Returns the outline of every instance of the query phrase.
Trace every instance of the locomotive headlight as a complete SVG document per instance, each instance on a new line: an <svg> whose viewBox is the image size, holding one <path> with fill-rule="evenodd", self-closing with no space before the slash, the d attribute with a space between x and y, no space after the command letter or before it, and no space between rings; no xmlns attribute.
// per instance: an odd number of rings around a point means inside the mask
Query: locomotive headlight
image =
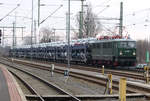
<svg viewBox="0 0 150 101"><path fill-rule="evenodd" d="M121 50L120 53L121 56L123 54Z"/></svg>
<svg viewBox="0 0 150 101"><path fill-rule="evenodd" d="M133 55L136 55L135 51L134 53L133 51Z"/></svg>

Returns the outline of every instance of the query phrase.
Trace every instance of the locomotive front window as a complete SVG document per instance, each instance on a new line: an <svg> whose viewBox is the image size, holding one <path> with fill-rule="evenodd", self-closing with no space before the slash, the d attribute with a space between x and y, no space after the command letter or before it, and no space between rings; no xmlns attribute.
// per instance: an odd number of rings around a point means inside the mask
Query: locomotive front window
<svg viewBox="0 0 150 101"><path fill-rule="evenodd" d="M119 42L118 45L119 48L126 48L127 46L127 42Z"/></svg>
<svg viewBox="0 0 150 101"><path fill-rule="evenodd" d="M137 47L136 46L135 42L128 42L128 47L133 48Z"/></svg>
<svg viewBox="0 0 150 101"><path fill-rule="evenodd" d="M135 42L119 42L118 44L118 48L135 48L136 46Z"/></svg>

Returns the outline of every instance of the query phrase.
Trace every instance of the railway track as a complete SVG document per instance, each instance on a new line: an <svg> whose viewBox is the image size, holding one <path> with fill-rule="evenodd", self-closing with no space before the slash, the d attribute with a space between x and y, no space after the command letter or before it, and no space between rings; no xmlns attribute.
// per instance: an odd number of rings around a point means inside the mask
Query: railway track
<svg viewBox="0 0 150 101"><path fill-rule="evenodd" d="M129 71L123 70L121 71L116 69L114 70L109 69L105 69L105 74L110 74L111 73L113 75L119 76L123 77L130 78L138 80L144 80L145 82L146 79L143 74L142 72L133 71ZM96 68L84 66L75 65L71 65L72 70L73 69L77 69L82 70L95 72L100 73L102 73L102 69L100 68ZM37 61L38 60L34 61L38 63L46 64L50 65L52 63L56 65L57 66L63 67L67 67L67 65L62 63L47 62ZM11 61L10 58L9 61Z"/></svg>
<svg viewBox="0 0 150 101"><path fill-rule="evenodd" d="M130 78L137 80L141 80L145 81L146 79L143 74L144 73L139 72L141 73L133 71L132 72L130 71L119 71L115 69L116 70L105 69L105 74L110 74L111 73L113 75L119 76L123 77ZM87 67L83 66L73 65L70 67L73 69L77 69L82 70L95 72L100 73L102 73L102 69L100 68ZM64 67L68 67L67 66L66 64L54 63L56 66ZM46 62L37 61L37 63L47 64L50 65L50 63ZM9 61L11 61L10 58Z"/></svg>
<svg viewBox="0 0 150 101"><path fill-rule="evenodd" d="M139 80L146 80L143 75L144 74L140 72L139 74L139 72L131 71L130 72L128 71L122 70L124 71L120 71L116 69L114 70L112 70L105 68L104 72L106 73L104 74L110 74L123 77L136 79ZM75 65L71 66L71 68L76 69L82 70L95 72L100 73L102 73L102 68L95 68L91 67L81 66L80 66ZM61 65L57 64L56 65L60 66L64 66L64 64L59 64Z"/></svg>
<svg viewBox="0 0 150 101"><path fill-rule="evenodd" d="M65 98L65 100L81 101L80 99L68 92L56 85L55 84L48 81L32 73L19 68L15 65L15 66L10 65L6 64L3 62L3 64L8 65L8 66L13 68L10 69L9 67L9 71L19 79L28 89L32 94L33 95L37 97L32 97L30 96L29 98L29 95L25 97L31 100L35 99L34 100L42 101L46 101L41 95L41 94L38 93L26 80L22 79L23 78L11 69L13 69L17 70L23 73L22 75L26 74L29 75L34 78L38 80L49 87L54 89L61 94L58 94L63 97L61 98ZM54 100L60 99L60 97L56 97L54 98L50 97L48 98L49 97L45 98L48 99L47 101L51 99L49 98L52 98ZM65 97L66 95L67 99ZM43 85L42 87L44 87Z"/></svg>
<svg viewBox="0 0 150 101"><path fill-rule="evenodd" d="M148 88L141 87L130 83L127 83L127 92L128 94L129 92L132 96L131 95L130 98L138 96L147 97L149 98L150 89ZM106 82L107 78L101 78L93 76L87 75L88 74L83 74L71 71L70 72L70 76L82 79L95 83L97 83L104 86L106 85ZM33 63L31 63L20 61L15 60L14 62L18 64L29 66L36 68L38 68L44 70L50 70L50 67L45 65L41 65ZM117 80L113 80L113 88L114 90L118 90L119 88L118 89L119 82ZM55 72L59 73L64 74L64 70L62 69L55 69ZM38 97L35 95L28 95L25 97L31 98ZM90 97L86 97L86 98L84 97L86 96L82 97L78 95L75 96L78 98L84 99L89 98ZM69 96L64 95L62 96L60 97L67 97L71 98ZM44 94L42 97L46 98L49 96L44 96ZM139 95L136 93L141 93ZM129 95L127 94L127 97L129 97ZM100 96L96 96L99 98L100 98ZM137 88L138 86L138 90ZM138 95L134 95L136 94Z"/></svg>
<svg viewBox="0 0 150 101"><path fill-rule="evenodd" d="M45 101L37 91L27 82L14 72L11 70L8 71L10 72L22 82L28 89L31 93L32 95L36 95L37 97L36 101L37 100L41 101ZM29 100L36 100L34 99L26 99Z"/></svg>
<svg viewBox="0 0 150 101"><path fill-rule="evenodd" d="M71 71L70 72L70 76L71 76L82 79L95 83L99 84L103 86L106 86L107 77L101 77L103 78L99 77L90 75L77 72ZM142 93L150 93L150 89L148 88L144 88L144 87L137 86L131 83L128 83L127 86L128 86L127 88L127 92L129 93L133 93L137 92ZM46 65L42 64L44 65L42 65L35 63L31 63L26 61L26 62L18 60L14 60L15 63L16 61L16 63L25 65L35 67L33 68L38 68L46 70L50 70L50 67ZM119 81L117 80L113 80L113 88L114 90L118 90L119 88L118 89L119 85ZM64 74L64 69L56 68L55 71L56 72L63 74ZM138 87L138 89L136 88Z"/></svg>

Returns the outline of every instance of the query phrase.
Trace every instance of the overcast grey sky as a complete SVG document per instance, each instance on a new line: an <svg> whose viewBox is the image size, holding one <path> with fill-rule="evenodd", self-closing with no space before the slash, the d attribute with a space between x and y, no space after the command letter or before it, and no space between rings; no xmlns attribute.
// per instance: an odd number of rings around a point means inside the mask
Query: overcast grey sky
<svg viewBox="0 0 150 101"><path fill-rule="evenodd" d="M130 36L134 39L144 39L148 37L149 37L150 31L150 8L149 3L150 5L150 0L87 0L83 3L91 3L93 10L94 13L98 15L99 18L104 17L108 17L119 18L120 6L120 2L123 1L124 3L124 21L123 23L125 27L124 30L124 34L130 34ZM41 27L46 27L58 29L61 28L63 29L66 28L66 14L68 7L68 1L66 0L41 0L41 4L48 4L45 6L41 6L41 21L49 15L61 5L63 5L63 7L58 10L54 15L41 25ZM0 18L4 16L14 8L15 8L17 4L20 4L20 8L19 6L14 12L10 14L11 16L9 16L2 21L0 22L0 26L11 26L15 18L11 17L15 15L19 16L23 16L26 17L31 18L31 4L32 0L1 0L0 3L0 13L1 11ZM77 0L78 1L73 0L72 2L71 0L71 25L75 28L77 28L75 22L76 14L80 11L81 7L81 2ZM24 26L26 27L25 34L26 35L30 34L30 29L31 19L24 18L20 17L17 17L17 26ZM118 23L118 21L108 21L104 20L106 21L101 21L103 25L105 30L108 29L115 29L116 23ZM37 8L38 0L34 0L34 19L37 20ZM65 34L65 31L56 31L57 35L59 33ZM6 33L12 33L11 30L6 30ZM19 37L19 35L21 34L17 33ZM108 5L110 6L108 8L107 4ZM86 9L86 8L87 7L83 8Z"/></svg>

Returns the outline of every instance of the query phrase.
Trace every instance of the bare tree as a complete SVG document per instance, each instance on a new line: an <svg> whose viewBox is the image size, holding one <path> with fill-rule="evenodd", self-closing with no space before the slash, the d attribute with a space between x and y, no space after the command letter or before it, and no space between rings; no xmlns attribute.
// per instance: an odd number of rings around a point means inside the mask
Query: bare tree
<svg viewBox="0 0 150 101"><path fill-rule="evenodd" d="M149 51L150 53L150 48L149 44L150 44L148 41L149 40L138 40L137 43L137 59L138 63L145 63L146 59L146 51Z"/></svg>
<svg viewBox="0 0 150 101"><path fill-rule="evenodd" d="M41 37L40 43L52 42L50 41L54 40L54 31L52 29L46 28L45 27L41 29L40 33L42 34L42 39Z"/></svg>
<svg viewBox="0 0 150 101"><path fill-rule="evenodd" d="M9 56L9 50L12 48L10 46L6 46L4 47L0 46L0 56L5 56L3 57L8 56Z"/></svg>
<svg viewBox="0 0 150 101"><path fill-rule="evenodd" d="M96 20L97 16L93 13L92 8L91 4L90 6L89 4L86 10L83 14L83 30L82 28L83 37L82 35L83 38L88 37L94 37L99 33L101 29L101 25L100 21ZM77 23L79 26L80 22L80 14L77 14Z"/></svg>
<svg viewBox="0 0 150 101"><path fill-rule="evenodd" d="M31 36L26 36L25 38L24 36L23 45L31 45ZM32 41L32 43L33 43L33 42Z"/></svg>
<svg viewBox="0 0 150 101"><path fill-rule="evenodd" d="M60 40L60 36L56 35L55 31L57 31L55 29L45 28L45 27L41 29L40 33L42 36L41 40L40 38L40 43L45 43L55 41L59 41Z"/></svg>

